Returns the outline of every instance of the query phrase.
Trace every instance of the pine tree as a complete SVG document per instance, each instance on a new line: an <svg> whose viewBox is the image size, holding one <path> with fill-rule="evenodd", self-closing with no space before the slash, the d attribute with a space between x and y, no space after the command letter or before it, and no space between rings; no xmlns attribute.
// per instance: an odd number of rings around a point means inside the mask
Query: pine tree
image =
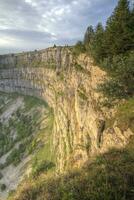
<svg viewBox="0 0 134 200"><path fill-rule="evenodd" d="M93 39L94 35L94 31L93 26L89 26L86 31L84 38L84 43L85 47L87 47L88 48L90 43Z"/></svg>
<svg viewBox="0 0 134 200"><path fill-rule="evenodd" d="M91 27L87 29L84 40L85 44L89 43L88 47L97 64L104 69L109 77L109 80L105 82L101 85L101 90L107 97L118 98L126 98L134 96L134 88L133 84L134 80L134 6L130 7L128 0L119 0L117 6L111 16L107 21L106 28L104 29L101 23L99 23L93 33L93 37L91 37L92 30Z"/></svg>
<svg viewBox="0 0 134 200"><path fill-rule="evenodd" d="M80 53L85 53L86 50L84 45L82 41L78 41L74 47L73 49L73 53L78 56Z"/></svg>
<svg viewBox="0 0 134 200"><path fill-rule="evenodd" d="M91 47L91 51L93 56L97 62L98 62L104 58L106 53L105 42L105 31L102 24L100 23L98 23L98 24L95 31L94 38L91 44L90 43Z"/></svg>
<svg viewBox="0 0 134 200"><path fill-rule="evenodd" d="M107 44L108 54L110 55L114 55L118 54L123 53L130 49L131 44L131 40L129 28L129 21L130 23L131 16L129 8L129 4L128 0L119 0L118 4L113 13L111 17L108 19L106 29L106 35L105 33Z"/></svg>

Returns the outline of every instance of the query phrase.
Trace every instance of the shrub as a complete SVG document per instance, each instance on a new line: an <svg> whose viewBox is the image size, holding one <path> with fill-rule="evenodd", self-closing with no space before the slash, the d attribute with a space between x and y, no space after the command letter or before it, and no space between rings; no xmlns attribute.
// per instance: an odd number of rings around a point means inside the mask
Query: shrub
<svg viewBox="0 0 134 200"><path fill-rule="evenodd" d="M100 85L99 90L101 90L104 94L106 96L110 98L124 98L133 97L134 95L134 52L130 52L129 54L124 56L123 55L117 56L112 57L114 58L106 58L102 65L103 69L105 69L107 72L110 78Z"/></svg>
<svg viewBox="0 0 134 200"><path fill-rule="evenodd" d="M52 162L45 160L38 162L38 160L34 160L36 161L33 163L32 169L33 167L32 174L35 178L36 177L40 175L41 173L46 172L56 166L55 165L53 162Z"/></svg>
<svg viewBox="0 0 134 200"><path fill-rule="evenodd" d="M18 150L19 149L16 149L12 150L12 151L8 157L7 157L6 161L6 165L10 165L12 162L15 166L16 165L20 162L21 157L20 159L20 154Z"/></svg>
<svg viewBox="0 0 134 200"><path fill-rule="evenodd" d="M6 190L6 185L5 184L1 184L0 188L2 192L3 191Z"/></svg>
<svg viewBox="0 0 134 200"><path fill-rule="evenodd" d="M0 179L2 179L3 175L0 171Z"/></svg>
<svg viewBox="0 0 134 200"><path fill-rule="evenodd" d="M118 126L123 130L127 130L129 127L134 133L134 98L132 98L130 99L122 104L122 105L119 106L117 110L116 117Z"/></svg>
<svg viewBox="0 0 134 200"><path fill-rule="evenodd" d="M83 43L84 42L78 41L74 47L73 49L73 53L75 56L79 56L80 53L85 53L86 51L85 47Z"/></svg>

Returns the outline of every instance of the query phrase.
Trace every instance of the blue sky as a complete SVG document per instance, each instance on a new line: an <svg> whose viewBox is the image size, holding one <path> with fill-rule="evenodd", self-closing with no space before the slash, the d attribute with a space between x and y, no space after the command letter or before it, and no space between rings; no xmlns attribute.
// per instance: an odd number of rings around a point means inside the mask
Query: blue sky
<svg viewBox="0 0 134 200"><path fill-rule="evenodd" d="M117 4L118 0L0 0L0 54L25 51L37 49L42 49L51 46L54 44L59 45L63 45L67 44L71 45L75 43L77 40L81 40L87 27L91 24L95 26L99 22L103 22L104 25L108 16L110 16L114 8Z"/></svg>

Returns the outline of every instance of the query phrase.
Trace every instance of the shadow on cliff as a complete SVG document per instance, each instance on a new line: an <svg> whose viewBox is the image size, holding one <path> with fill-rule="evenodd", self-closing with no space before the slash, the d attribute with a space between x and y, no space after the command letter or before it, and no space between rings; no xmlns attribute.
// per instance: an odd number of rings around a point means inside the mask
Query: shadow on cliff
<svg viewBox="0 0 134 200"><path fill-rule="evenodd" d="M56 178L57 177L52 176L48 178L39 178L35 180L34 179L24 183L23 185L18 188L17 195L11 197L8 199L15 200L132 200L134 196L134 137L131 137L129 142L125 148L119 149L112 149L105 153L99 156L92 162L87 162L84 167L78 170L74 170L73 172L69 172L65 175L62 175Z"/></svg>

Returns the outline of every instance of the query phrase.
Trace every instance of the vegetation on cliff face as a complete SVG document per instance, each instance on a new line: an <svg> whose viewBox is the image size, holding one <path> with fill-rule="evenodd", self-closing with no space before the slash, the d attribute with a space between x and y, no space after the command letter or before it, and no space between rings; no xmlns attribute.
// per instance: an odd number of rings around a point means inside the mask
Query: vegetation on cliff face
<svg viewBox="0 0 134 200"><path fill-rule="evenodd" d="M10 154L7 156L5 164L1 164L0 168L4 168L12 163L16 165L20 162L24 155L28 154L29 152L27 148L31 142L33 138L34 132L36 132L39 128L38 120L41 116L36 112L38 112L36 109L40 104L41 103L39 99L28 97L24 97L24 101L25 107L20 107L12 113L12 115L7 119L2 118L0 124L0 136L1 140L0 145L0 158L11 150ZM17 99L17 95L15 98L12 94L9 98L8 95L5 95L8 99L10 103L14 103L11 101ZM2 95L1 100L2 98L4 102L5 101L4 94L0 94ZM6 106L10 106L10 104L6 104ZM42 104L46 104L43 101ZM33 107L34 109L36 110L32 111ZM14 135L12 135L13 133L14 131ZM22 100L21 98L20 101ZM5 116L6 118L6 113ZM7 120L6 122L4 121Z"/></svg>
<svg viewBox="0 0 134 200"><path fill-rule="evenodd" d="M38 98L19 95L17 94L12 94L0 93L0 197L5 198L9 190L15 189L18 184L21 180L19 176L23 177L27 170L32 166L32 170L31 173L34 178L42 172L49 171L50 169L55 167L54 160L52 156L51 148L53 121L54 121L53 114L53 110L48 106L46 102L38 99ZM45 120L45 127L43 124Z"/></svg>

